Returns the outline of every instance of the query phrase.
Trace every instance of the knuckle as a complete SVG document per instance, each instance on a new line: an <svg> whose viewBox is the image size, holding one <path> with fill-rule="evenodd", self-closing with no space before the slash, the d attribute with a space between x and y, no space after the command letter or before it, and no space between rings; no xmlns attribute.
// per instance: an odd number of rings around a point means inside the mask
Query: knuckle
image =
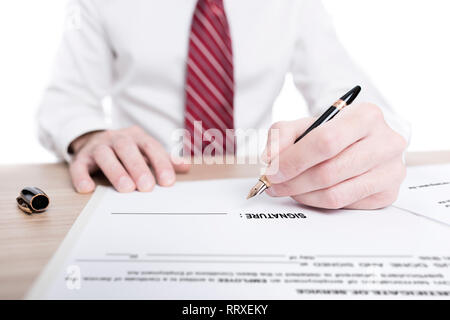
<svg viewBox="0 0 450 320"><path fill-rule="evenodd" d="M150 152L154 149L154 145L152 140L150 139L145 139L145 141L143 141L141 146L145 151Z"/></svg>
<svg viewBox="0 0 450 320"><path fill-rule="evenodd" d="M157 140L150 136L147 136L143 141L141 147L148 152L156 152L163 155L168 157L167 151L164 148Z"/></svg>
<svg viewBox="0 0 450 320"><path fill-rule="evenodd" d="M359 191L360 193L359 198L362 199L367 197L376 193L376 189L375 184L371 183L364 183L359 187Z"/></svg>
<svg viewBox="0 0 450 320"><path fill-rule="evenodd" d="M325 206L330 209L340 209L345 206L344 202L344 198L342 194L335 188L331 188L333 189L327 189L324 194L324 198Z"/></svg>
<svg viewBox="0 0 450 320"><path fill-rule="evenodd" d="M159 170L173 170L173 168L169 160L164 157L156 157L152 163L153 167Z"/></svg>
<svg viewBox="0 0 450 320"><path fill-rule="evenodd" d="M81 167L86 164L87 161L83 158L79 156L78 156L72 160L69 165L71 167L77 168Z"/></svg>
<svg viewBox="0 0 450 320"><path fill-rule="evenodd" d="M134 133L142 133L143 131L141 127L137 125L134 125L126 129Z"/></svg>
<svg viewBox="0 0 450 320"><path fill-rule="evenodd" d="M74 172L72 171L76 170L81 167L80 162L79 162L75 160L69 163L69 168L70 172Z"/></svg>
<svg viewBox="0 0 450 320"><path fill-rule="evenodd" d="M318 137L317 142L317 148L319 153L325 157L328 158L334 155L336 146L336 139L337 139L336 135L329 132L329 131L323 130Z"/></svg>
<svg viewBox="0 0 450 320"><path fill-rule="evenodd" d="M287 196L294 195L292 188L292 187L283 183L279 184L277 184L273 186L273 190L275 190L275 194L278 196Z"/></svg>
<svg viewBox="0 0 450 320"><path fill-rule="evenodd" d="M116 133L114 130L105 130L102 134L103 138L104 138L108 140L112 140Z"/></svg>
<svg viewBox="0 0 450 320"><path fill-rule="evenodd" d="M120 135L115 138L113 142L114 149L118 150L119 151L125 151L130 148L130 146L134 143L133 140L125 136Z"/></svg>
<svg viewBox="0 0 450 320"><path fill-rule="evenodd" d="M316 174L314 174L315 179L317 179L316 183L321 187L325 187L332 186L334 183L335 169L334 171L335 164L332 164L334 163L330 161L320 165L320 166Z"/></svg>
<svg viewBox="0 0 450 320"><path fill-rule="evenodd" d="M279 159L279 169L283 174L284 176L289 177L294 177L297 173L301 171L301 161L295 157L289 156L281 156Z"/></svg>
<svg viewBox="0 0 450 320"><path fill-rule="evenodd" d="M105 144L99 144L94 148L93 153L94 157L97 158L102 156L108 152L109 152L109 147Z"/></svg>
<svg viewBox="0 0 450 320"><path fill-rule="evenodd" d="M142 160L141 162L140 159L134 159L130 161L129 162L127 166L127 167L129 170L137 175L144 173L145 169L145 165L144 167Z"/></svg>
<svg viewBox="0 0 450 320"><path fill-rule="evenodd" d="M124 173L120 173L114 172L111 175L110 180L113 185L118 186L123 178L129 179L129 178L128 174Z"/></svg>
<svg viewBox="0 0 450 320"><path fill-rule="evenodd" d="M404 151L407 147L407 142L405 138L398 133L394 131L393 132L394 134L392 139L393 143L397 148L399 150Z"/></svg>
<svg viewBox="0 0 450 320"><path fill-rule="evenodd" d="M370 122L379 121L384 121L384 117L383 113L380 108L376 105L372 103L365 103L364 106L364 115L366 119Z"/></svg>

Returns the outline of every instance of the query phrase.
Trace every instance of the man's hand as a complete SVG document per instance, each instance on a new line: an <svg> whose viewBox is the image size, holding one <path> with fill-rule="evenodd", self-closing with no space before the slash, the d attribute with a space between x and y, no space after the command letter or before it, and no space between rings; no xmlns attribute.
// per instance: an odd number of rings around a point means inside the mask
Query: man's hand
<svg viewBox="0 0 450 320"><path fill-rule="evenodd" d="M301 203L309 206L332 209L344 208L361 209L376 209L390 205L396 200L399 187L405 176L406 170L402 160L402 155L407 145L406 140L386 124L381 110L373 104L362 103L352 105L343 110L332 120L313 130L297 143L293 144L294 140L305 131L314 120L312 118L274 124L273 129L279 129L279 153L270 155L268 151L262 155L269 164L267 179L273 184L266 192L272 196L289 196ZM266 150L270 150L271 136Z"/></svg>
<svg viewBox="0 0 450 320"><path fill-rule="evenodd" d="M70 147L75 156L70 164L70 172L73 184L79 193L88 193L94 190L95 184L89 174L100 169L116 189L120 192L130 192L136 189L143 192L151 191L155 185L155 178L149 168L150 164L155 173L158 184L164 186L171 186L175 181L175 172L187 172L190 168L190 164L177 164L173 163L164 148L153 138L148 135L140 127L134 126L126 129L94 132L81 136L72 143Z"/></svg>

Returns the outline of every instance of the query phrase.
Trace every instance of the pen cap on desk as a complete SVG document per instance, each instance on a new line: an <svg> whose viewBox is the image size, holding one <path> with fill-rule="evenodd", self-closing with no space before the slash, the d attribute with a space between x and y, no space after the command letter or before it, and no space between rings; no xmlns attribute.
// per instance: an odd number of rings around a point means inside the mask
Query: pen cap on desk
<svg viewBox="0 0 450 320"><path fill-rule="evenodd" d="M48 197L45 192L40 189L36 187L26 187L22 189L18 197L16 198L19 208L23 211L28 213L41 212L45 211L48 207L50 202Z"/></svg>

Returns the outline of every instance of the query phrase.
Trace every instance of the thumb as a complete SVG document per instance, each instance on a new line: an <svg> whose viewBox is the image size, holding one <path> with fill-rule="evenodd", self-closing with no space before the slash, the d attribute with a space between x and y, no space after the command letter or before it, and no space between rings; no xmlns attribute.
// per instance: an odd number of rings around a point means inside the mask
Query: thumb
<svg viewBox="0 0 450 320"><path fill-rule="evenodd" d="M267 142L266 146L261 156L261 160L267 164L269 164L273 158L277 156L285 149L295 143L296 138L300 136L315 120L315 118L309 117L291 121L282 121L274 123L269 130Z"/></svg>

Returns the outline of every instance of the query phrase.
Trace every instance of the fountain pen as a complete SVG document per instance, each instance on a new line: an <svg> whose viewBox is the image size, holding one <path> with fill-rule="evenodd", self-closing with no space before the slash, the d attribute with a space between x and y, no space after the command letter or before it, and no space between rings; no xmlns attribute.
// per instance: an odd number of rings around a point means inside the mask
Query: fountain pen
<svg viewBox="0 0 450 320"><path fill-rule="evenodd" d="M317 127L330 120L338 113L344 108L352 103L357 97L361 90L361 86L356 86L345 94L323 113L306 131L295 140L294 144L300 140L310 132ZM247 197L249 199L264 192L264 191L270 187L270 183L265 175L264 175L259 178L257 183L250 191Z"/></svg>

